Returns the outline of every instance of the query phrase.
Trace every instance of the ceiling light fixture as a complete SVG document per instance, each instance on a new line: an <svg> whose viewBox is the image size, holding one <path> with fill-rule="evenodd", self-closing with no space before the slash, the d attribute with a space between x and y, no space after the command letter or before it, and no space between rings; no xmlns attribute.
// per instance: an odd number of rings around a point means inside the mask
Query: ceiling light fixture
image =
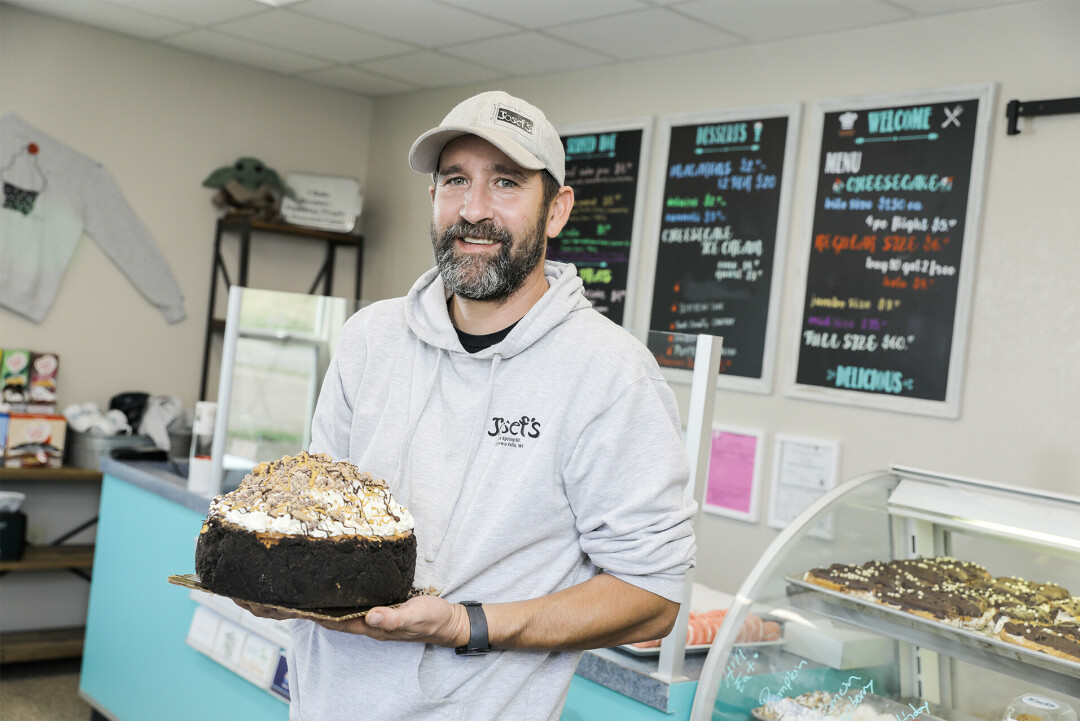
<svg viewBox="0 0 1080 721"><path fill-rule="evenodd" d="M254 0L257 2L273 7L281 7L298 3L304 0Z"/></svg>

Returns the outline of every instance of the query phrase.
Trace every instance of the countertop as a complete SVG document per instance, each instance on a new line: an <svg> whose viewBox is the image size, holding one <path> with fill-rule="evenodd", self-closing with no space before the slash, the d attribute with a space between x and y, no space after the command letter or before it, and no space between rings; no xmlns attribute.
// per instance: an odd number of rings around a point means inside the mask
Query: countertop
<svg viewBox="0 0 1080 721"><path fill-rule="evenodd" d="M613 647L584 652L576 673L577 675L661 711L667 711L671 684L654 677L658 667L658 656L638 656ZM172 502L204 515L208 512L211 499L188 490L185 462L139 461L121 461L105 457L100 464L102 472L162 497ZM706 654L692 654L685 656L683 674L691 681L698 680Z"/></svg>

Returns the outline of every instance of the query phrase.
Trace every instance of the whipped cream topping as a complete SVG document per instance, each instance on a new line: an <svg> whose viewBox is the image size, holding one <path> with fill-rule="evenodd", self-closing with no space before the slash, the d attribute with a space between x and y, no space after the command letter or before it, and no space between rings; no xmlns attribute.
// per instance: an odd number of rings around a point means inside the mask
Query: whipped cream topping
<svg viewBox="0 0 1080 721"><path fill-rule="evenodd" d="M325 537L356 535L371 537L387 537L405 534L413 529L414 521L409 511L394 500L384 480L376 479L347 462L334 462L329 455L301 453L294 457L285 456L278 461L259 463L235 491L214 498L210 506L209 518L216 517L254 532Z"/></svg>

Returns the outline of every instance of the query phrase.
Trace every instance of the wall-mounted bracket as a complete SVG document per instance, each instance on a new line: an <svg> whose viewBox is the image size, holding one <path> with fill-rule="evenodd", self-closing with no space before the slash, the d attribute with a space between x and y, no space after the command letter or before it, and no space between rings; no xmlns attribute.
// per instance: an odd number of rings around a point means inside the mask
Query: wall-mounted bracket
<svg viewBox="0 0 1080 721"><path fill-rule="evenodd" d="M1006 112L1008 122L1007 135L1015 135L1020 133L1017 124L1018 118L1022 116L1026 117L1057 114L1080 113L1080 97L1024 102L1017 100L1008 101Z"/></svg>

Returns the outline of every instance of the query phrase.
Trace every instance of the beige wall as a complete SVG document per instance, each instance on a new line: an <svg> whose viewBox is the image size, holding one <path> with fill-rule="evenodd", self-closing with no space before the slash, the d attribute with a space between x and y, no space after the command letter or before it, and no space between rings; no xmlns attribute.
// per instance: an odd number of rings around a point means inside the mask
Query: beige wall
<svg viewBox="0 0 1080 721"><path fill-rule="evenodd" d="M1080 195L1078 116L1058 116L1022 121L1022 135L1006 137L1003 116L1006 101L1075 96L1080 68L1080 2L1059 1L1011 6L809 38L514 81L502 87L535 101L557 124L794 102L804 103L804 123L795 177L803 177L810 144L808 114L813 100L994 82L997 91L960 418L949 420L787 399L783 372L794 347L798 243L810 223L805 203L812 188L796 186L773 392L765 395L720 391L716 420L768 432L763 480L772 470L771 442L778 431L841 442L841 480L895 463L1080 494L1078 288L1074 271L1080 264L1075 201ZM215 210L201 181L212 169L250 153L282 171L302 170L358 177L365 185L364 230L367 237L365 298L399 296L430 263L428 180L409 171L404 158L413 139L478 86L371 101L4 7L2 11L0 109L16 111L39 128L104 163L157 238L187 297L188 321L169 327L88 239L82 242L47 321L38 327L0 309L0 343L60 352L64 401L105 401L118 391L137 389L174 394L190 405L197 391ZM764 526L706 517L700 541L709 559L699 577L732 591L776 532ZM278 243L271 252L275 266L291 268L313 253ZM304 291L309 283L279 273L264 278L270 287Z"/></svg>
<svg viewBox="0 0 1080 721"><path fill-rule="evenodd" d="M772 470L772 442L777 432L836 440L841 444L840 480L895 463L1080 495L1080 284L1076 279L1080 248L1076 207L1080 192L1080 116L1054 116L1022 121L1020 136L1005 135L1005 102L1075 96L1080 75L1080 2L1048 2L1005 7L809 38L504 83L502 88L532 100L557 124L794 102L804 103L802 135L795 177L803 178L811 144L809 116L812 101L861 94L896 93L992 82L997 84L982 226L960 418L949 420L789 399L783 394L785 372L797 332L799 238L808 237L807 199L813 188L796 186L782 305L774 389L770 395L720 391L716 421L767 431L767 451L762 477L767 482ZM371 151L368 232L380 240L370 246L369 261L383 272L367 287L379 296L400 295L429 264L427 180L408 171L404 158L413 139L475 87L377 101ZM700 536L703 552L699 578L731 592L736 588L776 532L766 527L706 516ZM762 493L763 510L768 502L767 486Z"/></svg>
<svg viewBox="0 0 1080 721"><path fill-rule="evenodd" d="M105 165L156 241L186 297L187 320L170 327L88 236L79 244L49 315L40 325L0 308L0 345L60 353L60 404L93 401L106 408L111 396L131 389L178 396L190 409L198 393L209 289L216 210L202 181L215 169L247 155L258 157L280 172L304 171L365 179L373 102L355 95L193 55L189 53L3 6L0 10L0 113L14 112L45 133ZM319 267L321 246L273 239L252 247L251 283L306 293ZM340 252L334 290L351 295L353 252ZM235 237L228 241L230 275L235 279Z"/></svg>

